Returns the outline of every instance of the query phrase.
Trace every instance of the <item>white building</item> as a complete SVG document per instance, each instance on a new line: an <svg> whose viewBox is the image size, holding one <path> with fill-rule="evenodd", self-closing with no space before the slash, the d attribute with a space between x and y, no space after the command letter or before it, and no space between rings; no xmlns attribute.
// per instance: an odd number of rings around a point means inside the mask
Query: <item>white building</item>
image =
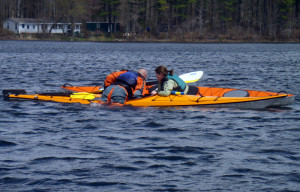
<svg viewBox="0 0 300 192"><path fill-rule="evenodd" d="M19 34L22 33L44 33L42 32L49 33L51 29L51 33L61 34L66 33L70 33L71 31L71 23L59 23L43 22L42 19L21 18L8 18L10 19L6 19L3 23L3 29L6 29L14 32ZM75 33L80 33L81 25L81 23L75 23L74 32Z"/></svg>

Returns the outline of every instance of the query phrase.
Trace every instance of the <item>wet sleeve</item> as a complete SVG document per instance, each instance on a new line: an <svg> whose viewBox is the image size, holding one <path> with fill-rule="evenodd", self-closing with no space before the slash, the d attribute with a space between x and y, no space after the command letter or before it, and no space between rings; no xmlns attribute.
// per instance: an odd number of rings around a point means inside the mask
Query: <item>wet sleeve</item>
<svg viewBox="0 0 300 192"><path fill-rule="evenodd" d="M159 96L169 96L175 85L174 86L175 82L176 81L174 81L170 79L171 80L169 80L165 82L163 88L164 86L164 90L161 90L161 88L159 89L160 91L158 93Z"/></svg>
<svg viewBox="0 0 300 192"><path fill-rule="evenodd" d="M147 93L146 88L146 84L145 80L140 77L138 77L137 80L137 84L134 91L133 92L133 98L139 98L143 96Z"/></svg>

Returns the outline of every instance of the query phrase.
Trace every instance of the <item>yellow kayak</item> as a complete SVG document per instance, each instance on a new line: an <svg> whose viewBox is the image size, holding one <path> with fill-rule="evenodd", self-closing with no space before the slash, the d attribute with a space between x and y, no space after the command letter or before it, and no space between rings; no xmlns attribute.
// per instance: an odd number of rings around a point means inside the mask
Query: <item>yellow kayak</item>
<svg viewBox="0 0 300 192"><path fill-rule="evenodd" d="M195 95L205 97L200 100L210 99L208 98L211 97L215 100L214 96L218 98L226 97L220 100L232 100L227 98L228 97L234 97L239 98L242 100L248 100L250 96L262 101L264 97L269 97L280 95L287 95L284 97L280 97L280 99L277 99L269 106L276 107L289 105L293 103L296 95L284 93L269 92L265 91L251 90L237 89L231 88L209 87L196 87L190 86L190 90L188 94L191 95ZM60 88L62 88L72 92L82 92L97 93L101 93L101 86L74 86L65 84ZM128 102L135 106L136 104L142 102L139 100L133 100ZM181 101L180 105L184 105L189 102L189 97ZM168 101L162 106L168 106L168 105L172 106L171 102L169 98L165 98ZM147 88L150 94L151 90L156 87L150 84ZM157 106L157 104L163 102L152 102L151 106ZM190 105L199 105L194 103L193 103ZM219 102L214 102L213 105L217 103ZM149 98L145 98L146 101ZM164 98L160 98L163 100ZM180 98L175 98L178 99Z"/></svg>
<svg viewBox="0 0 300 192"><path fill-rule="evenodd" d="M171 95L167 97L155 96L148 96L138 99L129 100L124 104L129 106L144 107L155 106L159 107L174 106L198 106L221 107L246 108L253 109L257 109L274 106L281 106L291 104L294 100L294 95L283 93L279 93L256 91L247 90L229 89L227 90L223 88L222 89L208 88L199 88L198 93L191 95ZM32 94L28 94L23 90L4 90L3 95L4 99L9 100L13 99L40 100L67 103L78 103L82 104L99 103L100 94L89 93L85 92L73 93L50 93Z"/></svg>

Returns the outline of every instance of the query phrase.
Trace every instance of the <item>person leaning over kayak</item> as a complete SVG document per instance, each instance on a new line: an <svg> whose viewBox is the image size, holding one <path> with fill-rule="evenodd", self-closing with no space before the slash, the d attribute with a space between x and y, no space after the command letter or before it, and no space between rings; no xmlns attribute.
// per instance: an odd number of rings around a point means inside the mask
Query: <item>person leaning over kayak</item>
<svg viewBox="0 0 300 192"><path fill-rule="evenodd" d="M124 104L127 100L135 98L139 98L146 94L146 87L147 71L144 69L139 69L138 72L133 71L125 70L114 72L107 76L105 81L104 84L104 90L100 99L100 102L109 103L117 103Z"/></svg>
<svg viewBox="0 0 300 192"><path fill-rule="evenodd" d="M160 96L168 96L170 95L172 91L181 92L182 92L185 94L188 92L189 88L186 84L181 78L174 74L173 75L173 70L168 71L168 69L164 66L159 66L155 69L156 75L156 76L159 82L158 87L158 89L151 92L151 95L156 95L156 94Z"/></svg>

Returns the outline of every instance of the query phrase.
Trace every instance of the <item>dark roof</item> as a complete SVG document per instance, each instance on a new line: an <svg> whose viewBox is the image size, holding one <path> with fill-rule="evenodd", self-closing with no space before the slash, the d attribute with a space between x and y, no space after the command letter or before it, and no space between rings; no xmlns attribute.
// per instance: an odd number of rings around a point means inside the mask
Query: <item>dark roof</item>
<svg viewBox="0 0 300 192"><path fill-rule="evenodd" d="M99 24L103 23L107 23L108 24L110 22L85 22L88 23L97 23L95 24L101 23ZM114 22L111 22L112 25ZM118 23L120 22L115 22Z"/></svg>
<svg viewBox="0 0 300 192"><path fill-rule="evenodd" d="M19 23L21 22L32 23L40 23L44 21L42 19L28 18L9 18L9 19Z"/></svg>
<svg viewBox="0 0 300 192"><path fill-rule="evenodd" d="M40 18L41 19L31 18L9 18L6 20L11 20L18 23L43 23L50 24L48 23L52 24L55 22L51 21L50 21L46 19L44 22L44 20ZM74 22L76 23L74 24L82 24L80 23Z"/></svg>

